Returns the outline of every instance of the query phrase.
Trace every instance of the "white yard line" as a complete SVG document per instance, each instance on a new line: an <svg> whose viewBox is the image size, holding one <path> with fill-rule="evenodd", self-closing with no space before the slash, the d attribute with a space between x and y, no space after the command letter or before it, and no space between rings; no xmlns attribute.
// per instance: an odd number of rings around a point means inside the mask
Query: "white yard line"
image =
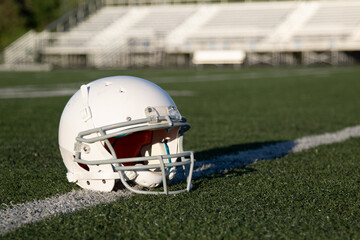
<svg viewBox="0 0 360 240"><path fill-rule="evenodd" d="M74 94L77 90L78 89L74 88L73 84L69 84L69 86L59 85L55 85L47 87L40 88L40 87L28 85L29 86L8 87L4 88L0 88L0 99L31 98L51 97L58 96L70 96Z"/></svg>
<svg viewBox="0 0 360 240"><path fill-rule="evenodd" d="M199 75L192 76L160 77L155 77L151 80L155 83L168 83L191 82L201 82L224 81L239 79L259 79L282 78L291 76L296 77L310 76L325 77L340 70L334 69L307 69L305 70L302 69L298 70L287 70L263 73L261 72L249 72L235 71L230 74L204 74L200 71ZM35 85L30 85L24 86L0 88L0 99L29 98L51 97L60 96L72 96L79 88L82 83L67 83L65 84L58 84L42 86L41 88ZM193 96L195 92L188 90L166 90L172 96Z"/></svg>
<svg viewBox="0 0 360 240"><path fill-rule="evenodd" d="M33 98L49 97L62 96L69 96L73 95L76 91L72 89L68 89L50 90L46 90L34 89L31 91L20 91L22 90L18 89L15 91L11 91L0 89L0 99L4 99Z"/></svg>
<svg viewBox="0 0 360 240"><path fill-rule="evenodd" d="M112 202L119 198L129 198L132 194L127 191L122 191L106 193L97 192L85 190L74 190L68 193L37 201L14 205L0 211L0 233L3 234L29 223L34 223L42 220L48 217L63 213L66 214L82 209L104 203ZM360 137L360 125L351 127L332 133L327 133L319 135L305 137L291 141L281 142L265 146L258 149L237 152L237 153L220 156L209 160L196 162L193 178L195 179L215 173L226 172L226 170L244 166L260 160L279 158L288 154L302 151L322 145L341 142L353 137Z"/></svg>
<svg viewBox="0 0 360 240"><path fill-rule="evenodd" d="M323 78L330 75L336 70L322 69L309 69L305 70L299 69L301 70L287 70L272 72L249 72L235 71L231 73L223 74L219 73L209 74L202 74L191 76L173 76L175 77L168 76L162 77L158 77L151 79L155 83L176 83L187 82L191 83L198 82L211 82L235 80L254 79L272 79L289 78L289 76L296 77L303 77L310 76L314 77Z"/></svg>
<svg viewBox="0 0 360 240"><path fill-rule="evenodd" d="M34 86L11 87L7 88L0 88L0 99L7 99L28 98L40 98L45 97L68 96L72 96L79 88L72 88L65 85L61 87L55 85L51 88L41 88ZM193 96L195 92L188 90L167 90L168 94L172 96ZM74 85L73 83L68 85Z"/></svg>
<svg viewBox="0 0 360 240"><path fill-rule="evenodd" d="M38 200L33 202L29 202L21 204L17 204L0 211L0 217L1 221L0 226L0 233L2 234L22 226L23 225L40 221L45 218L60 214L68 214L80 209L114 201L119 198L127 198L132 194L128 191L121 191L106 193L108 192L98 192L86 190L72 190L71 192L42 200Z"/></svg>
<svg viewBox="0 0 360 240"><path fill-rule="evenodd" d="M229 74L205 74L200 72L200 74L193 76L156 77L149 79L155 83L170 83L193 82L201 82L224 81L232 80L236 79L240 80L245 79L271 79L275 78L277 79L291 76L295 77L314 76L321 77L326 77L333 73L339 72L339 69L299 69L297 70L287 70L272 72L268 72L264 73L260 72L249 72L235 71ZM71 96L78 90L81 84L79 83L68 83L64 84L60 84L48 85L40 87L33 85L0 88L0 99L29 98L51 97L62 96ZM188 90L166 90L172 96L193 96L195 92Z"/></svg>
<svg viewBox="0 0 360 240"><path fill-rule="evenodd" d="M293 141L280 142L262 147L258 149L244 151L240 151L236 153L220 156L214 158L206 161L196 162L193 177L195 179L211 174L216 173L226 172L227 170L248 165L259 160L280 158L290 153L296 153L322 145L330 144L344 141L353 137L360 137L360 125L351 127L332 133L328 133L300 138Z"/></svg>

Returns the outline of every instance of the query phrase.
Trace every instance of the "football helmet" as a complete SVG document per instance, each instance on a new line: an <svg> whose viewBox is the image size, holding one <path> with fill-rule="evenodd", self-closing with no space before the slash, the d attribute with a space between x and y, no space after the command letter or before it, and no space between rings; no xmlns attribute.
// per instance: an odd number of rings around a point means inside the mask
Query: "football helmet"
<svg viewBox="0 0 360 240"><path fill-rule="evenodd" d="M170 96L162 89L153 83L143 79L129 76L115 76L96 80L81 87L70 99L66 105L61 116L59 127L59 146L63 161L67 169L67 178L70 182L74 182L82 188L100 191L113 191L116 182L120 181L126 188L135 193L152 194L173 194L191 190L191 181L194 164L194 157L193 152L183 150L183 135L190 127L185 118L179 112ZM186 188L170 191L167 184L178 183L181 179L186 180ZM163 186L161 190L154 187Z"/></svg>

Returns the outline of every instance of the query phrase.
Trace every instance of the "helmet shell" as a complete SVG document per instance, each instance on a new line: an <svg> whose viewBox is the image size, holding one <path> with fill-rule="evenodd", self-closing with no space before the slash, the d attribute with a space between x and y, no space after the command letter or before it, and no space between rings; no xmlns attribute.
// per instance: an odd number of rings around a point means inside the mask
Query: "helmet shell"
<svg viewBox="0 0 360 240"><path fill-rule="evenodd" d="M114 177L118 178L118 172L114 172L114 166L110 164L82 166L74 161L75 153L74 147L78 134L83 131L121 122L132 120L141 119L146 117L145 110L148 106L176 106L171 98L165 91L155 84L141 78L126 76L115 76L113 77L101 78L81 87L70 99L66 105L61 116L59 127L59 145L61 154L65 165L68 171L68 180L73 181L83 188L88 189L104 191L110 191L114 188L115 181ZM88 160L111 159L112 155L108 152L100 142L88 144L88 150L81 153L82 159ZM104 177L103 179L90 179L82 178L81 174L87 175L88 174L98 174Z"/></svg>

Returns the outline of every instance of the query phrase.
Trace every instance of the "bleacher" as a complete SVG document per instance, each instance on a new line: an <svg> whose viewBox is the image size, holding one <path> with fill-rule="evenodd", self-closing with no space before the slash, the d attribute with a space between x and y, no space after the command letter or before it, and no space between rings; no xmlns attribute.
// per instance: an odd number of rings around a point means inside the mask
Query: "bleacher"
<svg viewBox="0 0 360 240"><path fill-rule="evenodd" d="M203 25L199 32L193 34L192 38L229 38L252 39L260 40L269 34L279 24L283 21L286 17L294 8L294 4L285 4L287 5L281 4L277 5L273 4L262 5L254 4L229 4L225 6L221 6L218 11L207 23Z"/></svg>
<svg viewBox="0 0 360 240"><path fill-rule="evenodd" d="M82 22L65 32L49 32L40 39L37 50L41 56L41 61L64 67L77 65L88 67L118 67L172 64L179 65L189 65L193 54L200 50L223 51L242 51L246 53L246 64L268 63L274 65L285 63L295 64L309 63L303 59L310 57L315 59L319 51L323 62L323 52L339 52L330 56L341 56L342 62L347 62L348 52L360 52L360 1L354 0L348 1L314 1L304 2L300 1L241 3L161 5L130 6L108 5L100 9ZM19 47L9 46L8 51L16 49L19 54ZM11 58L12 64L21 61L17 58ZM305 53L297 60L299 53ZM337 63L332 58L331 63ZM281 59L287 59L284 63Z"/></svg>
<svg viewBox="0 0 360 240"><path fill-rule="evenodd" d="M67 32L61 32L54 46L56 48L66 47L71 48L82 47L87 44L90 39L100 33L104 29L123 16L126 12L125 8L104 7L93 15L89 17L86 21L84 21L69 31Z"/></svg>
<svg viewBox="0 0 360 240"><path fill-rule="evenodd" d="M165 36L172 30L179 26L188 17L194 12L193 8L189 6L180 6L175 8L173 7L164 6L160 7L157 7L153 9L149 9L148 13L140 20L134 25L130 31L130 35L132 33L138 35L139 31L141 37L141 32L151 32L158 36Z"/></svg>
<svg viewBox="0 0 360 240"><path fill-rule="evenodd" d="M332 2L322 6L318 10L304 25L294 36L293 39L298 40L314 40L322 38L346 40L360 23L360 2L347 2L346 4L338 2Z"/></svg>
<svg viewBox="0 0 360 240"><path fill-rule="evenodd" d="M296 3L292 2L287 2L285 3L269 3L265 4L261 3L233 4L229 4L219 7L214 15L195 33L188 37L186 43L187 47L195 51L198 49L213 49L226 50L234 48L243 50L253 48L258 43L262 41L276 30L277 26L281 24L296 7ZM207 41L207 45L203 43Z"/></svg>

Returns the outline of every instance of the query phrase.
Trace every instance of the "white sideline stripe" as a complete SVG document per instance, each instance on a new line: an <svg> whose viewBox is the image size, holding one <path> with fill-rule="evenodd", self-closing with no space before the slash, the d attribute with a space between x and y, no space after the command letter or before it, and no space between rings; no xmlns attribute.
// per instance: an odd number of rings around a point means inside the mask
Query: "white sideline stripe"
<svg viewBox="0 0 360 240"><path fill-rule="evenodd" d="M299 69L295 70L291 70L278 72L268 72L264 73L252 72L244 73L236 71L231 74L202 74L194 76L170 77L157 77L150 80L156 83L168 83L191 82L201 82L224 81L239 79L259 79L282 78L291 76L296 77L296 76L300 77L309 76L325 77L335 72L335 73L340 71L337 69ZM42 88L35 85L30 85L0 88L0 99L32 98L66 96L72 96L79 88L82 83L67 83L65 84L58 84L42 86ZM193 96L195 92L188 90L166 90L172 96Z"/></svg>
<svg viewBox="0 0 360 240"><path fill-rule="evenodd" d="M36 98L49 97L66 96L70 96L74 94L79 88L69 88L65 85L57 89L57 85L53 85L54 89L44 88L40 88L33 86L12 87L10 88L0 88L0 99L7 99L30 98ZM188 90L168 90L169 95L174 96L193 96L195 92ZM73 83L68 85L74 85Z"/></svg>
<svg viewBox="0 0 360 240"><path fill-rule="evenodd" d="M38 200L33 202L29 202L21 204L17 204L0 211L0 217L1 221L0 226L0 233L2 234L26 224L40 221L45 218L60 214L68 214L80 209L104 203L112 202L121 197L126 198L132 194L128 191L121 191L108 193L85 190L72 190L71 192L42 200Z"/></svg>
<svg viewBox="0 0 360 240"><path fill-rule="evenodd" d="M281 142L269 145L256 149L244 151L240 151L236 153L220 156L214 158L206 161L196 162L193 174L193 180L210 174L225 172L233 168L242 167L260 160L280 158L290 153L294 153L299 152L322 145L331 144L344 141L353 137L360 137L360 125L351 127L332 133L327 133L319 135L305 137L292 141Z"/></svg>
<svg viewBox="0 0 360 240"><path fill-rule="evenodd" d="M9 231L13 230L26 224L38 222L48 217L60 214L67 214L82 209L104 203L108 203L114 201L119 198L128 198L133 194L128 191L122 191L106 193L83 190L74 190L69 193L31 202L13 205L0 211L0 233L4 234ZM353 137L360 137L360 125L346 128L337 132L305 137L292 141L281 142L259 148L254 150L240 151L236 153L216 157L212 159L204 161L196 162L193 177L195 179L215 173L221 173L231 169L244 166L260 160L279 158L288 154L302 151L322 145L335 143L343 141Z"/></svg>
<svg viewBox="0 0 360 240"><path fill-rule="evenodd" d="M72 89L52 90L38 90L22 92L20 91L1 91L1 88L0 91L0 99L12 99L17 98L15 99L24 98L39 98L46 97L65 96L70 96L77 92Z"/></svg>
<svg viewBox="0 0 360 240"><path fill-rule="evenodd" d="M274 79L287 78L290 76L294 77L298 77L311 76L321 78L329 76L334 71L327 69L308 69L304 70L300 69L301 70L293 70L277 72L265 72L267 73L251 72L244 73L237 71L232 72L234 73L228 74L204 74L193 76L171 77L167 76L163 77L159 77L152 79L155 83L177 83L186 82L190 83L199 82L210 82L227 81L237 79L237 80L246 79Z"/></svg>

